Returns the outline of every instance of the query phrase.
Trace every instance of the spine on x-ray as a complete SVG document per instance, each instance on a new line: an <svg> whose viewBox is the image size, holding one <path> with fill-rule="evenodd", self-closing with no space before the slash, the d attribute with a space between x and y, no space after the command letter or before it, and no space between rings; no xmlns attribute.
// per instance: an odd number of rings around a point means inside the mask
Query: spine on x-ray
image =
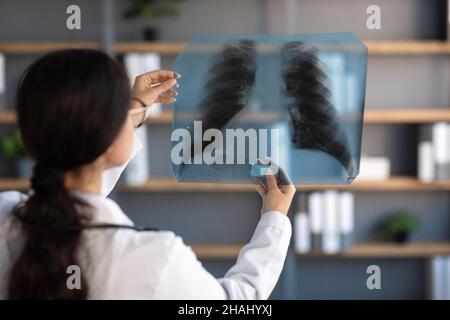
<svg viewBox="0 0 450 320"><path fill-rule="evenodd" d="M0 53L0 109L3 109L5 105L6 101L5 100L5 59L4 55Z"/></svg>
<svg viewBox="0 0 450 320"><path fill-rule="evenodd" d="M323 220L323 194L318 192L310 193L308 204L308 209L310 217L311 244L311 248L313 252L318 252L322 251L322 242Z"/></svg>
<svg viewBox="0 0 450 320"><path fill-rule="evenodd" d="M298 198L299 203L298 210L295 215L294 220L294 237L295 251L302 254L307 253L311 250L310 231L309 223L309 219L306 208L306 197L304 193L301 193Z"/></svg>

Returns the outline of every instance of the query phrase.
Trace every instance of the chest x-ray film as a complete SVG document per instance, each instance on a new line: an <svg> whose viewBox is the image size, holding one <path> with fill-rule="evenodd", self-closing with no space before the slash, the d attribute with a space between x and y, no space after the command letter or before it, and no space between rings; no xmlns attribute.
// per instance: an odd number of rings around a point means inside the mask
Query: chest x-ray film
<svg viewBox="0 0 450 320"><path fill-rule="evenodd" d="M174 118L171 138L172 144L171 157L173 171L178 182L247 183L265 174L266 158L281 166L295 184L350 184L358 174L359 166L367 64L367 48L351 33L274 36L238 35L200 35L192 37L174 63L174 70L182 75L179 84L177 100L174 107Z"/></svg>

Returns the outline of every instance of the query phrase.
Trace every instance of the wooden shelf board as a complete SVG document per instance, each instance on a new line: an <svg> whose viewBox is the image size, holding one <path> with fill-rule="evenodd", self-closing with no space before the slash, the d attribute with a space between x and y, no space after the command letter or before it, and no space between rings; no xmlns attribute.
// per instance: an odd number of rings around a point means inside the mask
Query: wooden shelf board
<svg viewBox="0 0 450 320"><path fill-rule="evenodd" d="M147 119L147 123L152 124L167 124L172 122L173 113L169 112L163 112L159 115L154 117L150 117ZM16 124L16 115L15 111L0 111L0 124L9 124L11 125Z"/></svg>
<svg viewBox="0 0 450 320"><path fill-rule="evenodd" d="M412 177L393 177L387 180L377 181L356 181L351 185L296 185L298 191L342 190L359 191L378 191L382 192L387 191L446 191L450 190L450 181L440 182L423 183ZM124 192L254 192L256 188L252 185L246 184L227 184L205 183L178 183L172 179L164 178L153 178L144 184L132 186L131 185L119 184L118 190Z"/></svg>
<svg viewBox="0 0 450 320"><path fill-rule="evenodd" d="M440 242L414 242L407 244L381 243L360 243L356 244L347 251L342 253L336 254L311 253L305 254L296 254L300 259L311 258L335 258L354 259L377 258L389 258L393 259L410 258L427 258L439 255L450 255L450 243ZM202 259L236 259L243 244L193 244L191 247L198 257Z"/></svg>
<svg viewBox="0 0 450 320"><path fill-rule="evenodd" d="M0 191L12 190L16 190L23 191L28 189L29 187L29 182L27 179L7 178L1 178L0 181Z"/></svg>
<svg viewBox="0 0 450 320"><path fill-rule="evenodd" d="M413 123L430 123L440 121L450 121L450 108L406 109L394 108L396 109L365 109L364 122L368 124ZM171 124L174 115L170 111L166 111L157 116L148 118L148 123L153 124ZM16 120L16 116L14 111L0 111L0 124L15 124ZM271 118L267 116L261 116L261 119L255 119L261 121L269 121Z"/></svg>
<svg viewBox="0 0 450 320"><path fill-rule="evenodd" d="M48 42L42 41L44 42L0 42L0 52L6 54L42 54L51 51L73 48L102 49L101 43L93 42L80 42L74 41L52 42Z"/></svg>
<svg viewBox="0 0 450 320"><path fill-rule="evenodd" d="M450 43L445 41L424 40L422 41L366 41L364 42L368 49L369 55L437 55L445 55L450 54Z"/></svg>
<svg viewBox="0 0 450 320"><path fill-rule="evenodd" d="M356 181L351 185L297 185L297 191L342 190L375 192L396 191L450 191L450 181L440 182L423 183L412 177L392 177L391 179L382 181ZM153 178L146 183L141 185L128 185L124 183L119 183L116 189L120 192L214 192L255 192L255 186L247 184L227 184L205 183L178 183L171 178ZM5 178L0 178L0 190L26 190L29 185L28 181L23 179Z"/></svg>
<svg viewBox="0 0 450 320"><path fill-rule="evenodd" d="M410 41L364 41L370 55L445 55L450 54L450 43L443 41L426 40ZM70 48L81 48L102 49L102 45L100 42L86 41L80 42L72 41L56 41L24 42L0 42L0 52L8 54L39 54L55 50ZM187 42L160 41L155 42L118 42L114 44L114 51L119 54L123 54L129 52L156 52L161 54L176 55L184 48Z"/></svg>
<svg viewBox="0 0 450 320"><path fill-rule="evenodd" d="M381 243L362 243L356 244L347 251L342 253L331 255L317 253L297 254L300 258L425 258L437 255L450 255L450 243L440 242L416 242L405 244Z"/></svg>
<svg viewBox="0 0 450 320"><path fill-rule="evenodd" d="M13 111L0 111L0 124L15 124L16 122L16 113Z"/></svg>
<svg viewBox="0 0 450 320"><path fill-rule="evenodd" d="M366 109L364 115L364 123L377 123L381 124L394 123L430 123L440 121L450 121L450 108L446 108L412 109L391 108L387 109Z"/></svg>
<svg viewBox="0 0 450 320"><path fill-rule="evenodd" d="M194 244L190 246L192 249L199 258L210 259L234 259L238 256L239 252L243 245L244 244L198 244L196 245Z"/></svg>
<svg viewBox="0 0 450 320"><path fill-rule="evenodd" d="M114 52L120 54L124 54L128 52L156 52L161 54L174 55L178 54L182 51L186 44L185 42L119 42L114 45Z"/></svg>

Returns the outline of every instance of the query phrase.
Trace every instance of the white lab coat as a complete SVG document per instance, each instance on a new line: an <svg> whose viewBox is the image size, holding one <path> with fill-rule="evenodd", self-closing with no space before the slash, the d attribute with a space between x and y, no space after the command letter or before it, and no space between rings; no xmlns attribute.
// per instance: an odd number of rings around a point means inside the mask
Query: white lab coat
<svg viewBox="0 0 450 320"><path fill-rule="evenodd" d="M80 267L89 285L89 298L94 299L268 299L280 275L285 259L291 235L291 224L287 217L275 211L263 214L249 243L241 249L236 263L221 279L216 279L202 266L189 246L183 243L182 239L169 231L150 231L140 232L124 229L96 229L84 231L80 253ZM20 202L26 200L27 196L15 191L0 193L0 299L6 299L8 271L21 249L23 241L23 237L19 229L12 223L11 209ZM113 200L102 196L78 192L75 193L90 203L93 209L92 223L134 224ZM112 190L125 166L104 173L102 193L106 195ZM133 158L140 148L136 135L131 157Z"/></svg>

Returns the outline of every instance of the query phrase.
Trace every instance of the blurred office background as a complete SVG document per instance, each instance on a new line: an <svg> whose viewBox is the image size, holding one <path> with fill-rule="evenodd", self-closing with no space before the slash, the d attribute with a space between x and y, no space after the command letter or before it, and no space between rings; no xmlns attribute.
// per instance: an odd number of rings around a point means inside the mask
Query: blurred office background
<svg viewBox="0 0 450 320"><path fill-rule="evenodd" d="M30 164L22 154L15 134L14 93L20 75L31 62L44 52L65 47L88 47L106 50L127 66L129 73L138 72L139 65L158 66L168 69L191 35L197 33L238 34L294 34L298 33L351 32L366 42L369 52L365 121L362 146L365 170L353 185L333 193L334 188L300 187L289 216L302 227L298 212L303 210L310 219L310 194L331 198L347 194L347 208L353 207L355 213L347 217L352 245L345 251L329 254L322 252L308 252L293 240L283 272L271 299L407 299L450 298L450 197L450 176L445 174L450 166L450 99L449 95L450 55L448 4L446 0L195 0L174 1L165 15L151 21L142 15L130 20L123 15L134 1L120 0L17 0L0 0L0 135L2 150L0 162L0 190L18 189L26 191ZM145 164L144 174L133 172L118 187L112 196L136 224L174 231L193 247L206 269L219 278L234 264L240 246L249 240L259 217L260 199L251 186L208 186L174 183L170 167L171 106L162 106L152 117L142 133L148 147L146 156L137 166ZM66 29L67 7L73 3L81 8L81 30ZM366 25L369 5L377 5L381 10L381 29L370 30ZM366 281L369 276L366 271L371 264L381 268L381 289L369 290ZM410 236L405 242L402 232Z"/></svg>

